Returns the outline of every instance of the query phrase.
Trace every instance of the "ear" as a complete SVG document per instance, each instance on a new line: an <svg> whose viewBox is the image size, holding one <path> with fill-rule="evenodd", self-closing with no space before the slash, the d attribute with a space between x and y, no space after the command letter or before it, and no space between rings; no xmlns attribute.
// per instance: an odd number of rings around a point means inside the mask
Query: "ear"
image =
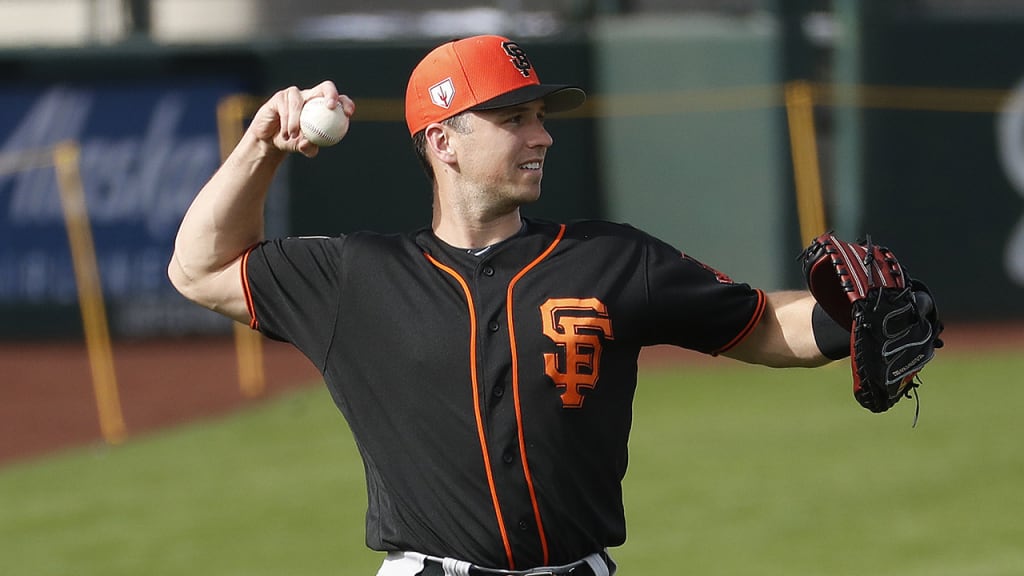
<svg viewBox="0 0 1024 576"><path fill-rule="evenodd" d="M445 164L454 164L457 160L457 152L455 143L450 136L450 132L446 127L439 123L432 123L425 128L425 145L429 150L429 154Z"/></svg>

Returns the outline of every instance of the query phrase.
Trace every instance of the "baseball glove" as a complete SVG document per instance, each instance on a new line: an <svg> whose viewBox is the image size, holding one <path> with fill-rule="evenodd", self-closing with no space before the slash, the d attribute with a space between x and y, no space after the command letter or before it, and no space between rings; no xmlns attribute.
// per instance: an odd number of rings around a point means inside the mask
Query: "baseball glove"
<svg viewBox="0 0 1024 576"><path fill-rule="evenodd" d="M863 242L851 243L838 239L830 232L817 237L801 254L804 275L808 288L821 307L839 324L851 331L850 346L854 397L862 406L875 413L885 412L920 384L919 373L943 344L939 337L943 328L930 292L925 284L910 277L890 250L872 243L870 236Z"/></svg>

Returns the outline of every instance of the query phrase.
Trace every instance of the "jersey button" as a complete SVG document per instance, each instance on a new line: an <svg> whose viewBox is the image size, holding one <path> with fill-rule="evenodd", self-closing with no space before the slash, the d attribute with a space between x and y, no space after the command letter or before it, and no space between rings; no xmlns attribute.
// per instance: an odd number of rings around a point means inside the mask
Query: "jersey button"
<svg viewBox="0 0 1024 576"><path fill-rule="evenodd" d="M503 396L505 391L505 386L502 384L496 384L492 392L494 396L499 398Z"/></svg>
<svg viewBox="0 0 1024 576"><path fill-rule="evenodd" d="M489 266L485 266L482 270L484 275L488 276L489 277L493 276L495 272L492 266L487 265Z"/></svg>
<svg viewBox="0 0 1024 576"><path fill-rule="evenodd" d="M513 463L515 459L515 455L513 450L509 449L504 452L502 458L505 463L509 464Z"/></svg>
<svg viewBox="0 0 1024 576"><path fill-rule="evenodd" d="M498 331L500 326L498 322L492 320L488 325L488 327L489 331L493 333Z"/></svg>
<svg viewBox="0 0 1024 576"><path fill-rule="evenodd" d="M519 530L524 531L528 530L530 526L529 522L528 521L524 519L519 521L518 526Z"/></svg>

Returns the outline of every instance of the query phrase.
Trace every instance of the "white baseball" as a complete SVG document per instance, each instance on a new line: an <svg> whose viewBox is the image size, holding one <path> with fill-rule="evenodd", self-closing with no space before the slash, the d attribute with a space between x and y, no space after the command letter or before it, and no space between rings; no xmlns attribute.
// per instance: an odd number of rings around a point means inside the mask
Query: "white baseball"
<svg viewBox="0 0 1024 576"><path fill-rule="evenodd" d="M345 136L349 127L349 118L344 112L340 103L333 110L327 107L325 98L317 97L305 103L300 114L300 125L303 136L309 141L317 146L324 147L335 145Z"/></svg>

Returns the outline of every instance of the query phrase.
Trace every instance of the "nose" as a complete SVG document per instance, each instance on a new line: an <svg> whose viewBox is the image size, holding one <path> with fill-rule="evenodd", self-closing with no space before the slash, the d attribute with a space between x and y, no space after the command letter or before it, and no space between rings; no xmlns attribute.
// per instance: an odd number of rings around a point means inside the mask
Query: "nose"
<svg viewBox="0 0 1024 576"><path fill-rule="evenodd" d="M542 147L547 148L553 145L553 139L552 137L545 127L543 123L537 121L535 130L531 137L531 147Z"/></svg>

